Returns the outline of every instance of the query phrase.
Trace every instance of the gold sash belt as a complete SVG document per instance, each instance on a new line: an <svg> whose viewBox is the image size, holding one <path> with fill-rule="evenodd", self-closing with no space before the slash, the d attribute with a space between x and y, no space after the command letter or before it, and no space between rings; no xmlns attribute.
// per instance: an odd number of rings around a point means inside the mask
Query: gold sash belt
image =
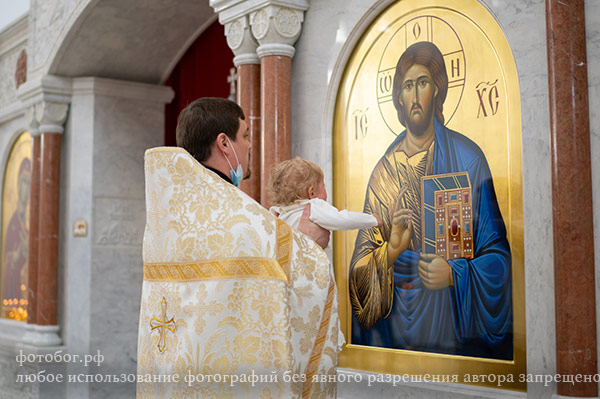
<svg viewBox="0 0 600 399"><path fill-rule="evenodd" d="M204 261L194 262L160 263L144 263L144 280L155 282L183 282L228 279L270 279L279 280L287 283L288 279L277 260L271 258L249 257L244 257L240 258L235 258L213 259Z"/></svg>

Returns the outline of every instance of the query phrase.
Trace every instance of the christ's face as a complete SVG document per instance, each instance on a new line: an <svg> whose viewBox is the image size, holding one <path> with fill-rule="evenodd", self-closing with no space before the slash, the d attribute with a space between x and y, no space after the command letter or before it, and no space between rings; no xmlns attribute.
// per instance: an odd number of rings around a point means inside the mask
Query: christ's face
<svg viewBox="0 0 600 399"><path fill-rule="evenodd" d="M432 121L434 106L434 101L438 91L434 84L429 69L421 64L414 64L408 69L403 78L399 99L406 124L409 131L413 134L419 136L423 135Z"/></svg>

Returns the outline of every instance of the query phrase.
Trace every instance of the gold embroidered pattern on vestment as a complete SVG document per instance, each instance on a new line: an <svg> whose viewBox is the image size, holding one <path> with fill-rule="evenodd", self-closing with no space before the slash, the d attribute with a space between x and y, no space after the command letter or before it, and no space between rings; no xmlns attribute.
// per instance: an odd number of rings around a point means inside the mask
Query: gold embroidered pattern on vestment
<svg viewBox="0 0 600 399"><path fill-rule="evenodd" d="M287 283L287 277L283 272L277 261L271 258L251 257L245 257L241 258L235 258L217 259L194 262L160 263L144 263L144 281L166 281L175 282L212 280L225 279L251 278L280 280Z"/></svg>
<svg viewBox="0 0 600 399"><path fill-rule="evenodd" d="M302 398L307 398L311 397L311 392L314 382L312 381L315 374L320 363L323 351L328 328L332 311L335 289L335 280L331 279L329 287L323 315L313 349L306 370L306 381L304 382L303 389Z"/></svg>
<svg viewBox="0 0 600 399"><path fill-rule="evenodd" d="M157 347L162 354L166 348L166 330L168 330L175 334L176 324L173 317L167 321L167 302L165 297L162 297L161 304L162 314L161 316L162 320L153 315L152 319L150 321L151 331L158 329L160 330L160 336L159 341Z"/></svg>
<svg viewBox="0 0 600 399"><path fill-rule="evenodd" d="M276 219L277 225L276 229L277 249L277 260L281 268L287 277L289 278L290 272L290 264L292 244L292 232L290 226L278 218Z"/></svg>

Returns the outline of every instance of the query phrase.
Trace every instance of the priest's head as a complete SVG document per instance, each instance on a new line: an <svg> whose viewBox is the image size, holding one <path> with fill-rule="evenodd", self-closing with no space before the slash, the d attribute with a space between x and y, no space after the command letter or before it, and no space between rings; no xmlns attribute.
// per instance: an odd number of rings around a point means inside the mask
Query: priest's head
<svg viewBox="0 0 600 399"><path fill-rule="evenodd" d="M228 176L233 170L232 180L236 180L233 175L246 178L250 177L250 152L251 148L250 133L246 123L244 113L240 106L234 102L223 98L207 98L198 99L191 103L179 114L176 132L177 145L185 149L199 162L214 169L218 170Z"/></svg>
<svg viewBox="0 0 600 399"><path fill-rule="evenodd" d="M440 124L444 124L443 107L448 88L448 78L443 57L439 49L431 42L419 42L410 46L401 56L397 64L393 84L393 102L398 114L398 118L402 125L406 126L409 132L418 136L422 135L433 122L434 115Z"/></svg>

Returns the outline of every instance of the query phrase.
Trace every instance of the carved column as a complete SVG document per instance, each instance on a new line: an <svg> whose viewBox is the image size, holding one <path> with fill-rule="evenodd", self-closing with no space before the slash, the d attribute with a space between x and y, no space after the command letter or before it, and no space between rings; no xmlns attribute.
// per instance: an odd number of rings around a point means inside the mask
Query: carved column
<svg viewBox="0 0 600 399"><path fill-rule="evenodd" d="M71 97L72 84L70 79L49 75L45 75L39 78L25 81L17 90L17 96L27 111L26 116L32 138L32 175L30 195L30 225L29 266L28 275L29 283L28 300L29 304L27 330L23 338L23 343L37 347L57 346L61 344L57 319L58 307L58 226L59 210L60 140Z"/></svg>
<svg viewBox="0 0 600 399"><path fill-rule="evenodd" d="M262 121L261 202L265 207L270 207L270 201L266 192L266 186L269 180L272 168L276 164L291 157L291 60L295 52L293 45L300 35L303 18L303 12L308 8L308 4L304 2L278 2L277 5L271 4L252 12L250 18L253 33L260 45L257 49L257 53L261 60L261 109Z"/></svg>
<svg viewBox="0 0 600 399"><path fill-rule="evenodd" d="M61 136L64 131L63 125L66 119L68 107L67 103L42 100L34 106L34 124L39 124L38 136L34 141L34 170L39 174L37 180L32 176L31 229L34 233L30 237L30 243L33 238L33 245L30 249L31 260L30 265L30 284L34 300L35 314L31 314L31 325L22 341L37 346L56 346L61 344L58 322L58 252L60 192ZM35 165L36 140L39 154L39 159L37 169Z"/></svg>
<svg viewBox="0 0 600 399"><path fill-rule="evenodd" d="M44 102L36 105L36 113L40 122L41 142L41 176L40 191L38 281L37 326L55 326L58 332L57 320L58 306L58 247L59 227L60 193L61 136L64 131L63 124L65 122L68 108L67 104Z"/></svg>
<svg viewBox="0 0 600 399"><path fill-rule="evenodd" d="M250 162L251 178L242 181L240 188L257 201L261 202L261 119L260 96L260 61L256 53L258 44L252 35L247 14L228 22L222 21L225 25L225 30L228 44L234 53L234 64L237 68L237 101L244 111L251 136L252 146Z"/></svg>
<svg viewBox="0 0 600 399"><path fill-rule="evenodd" d="M29 124L29 132L32 137L32 167L30 193L30 220L29 241L28 264L28 312L27 323L35 326L37 319L37 302L38 260L39 230L40 178L40 147L41 139L39 129L39 124L35 116L35 109L33 106L28 108L27 117Z"/></svg>
<svg viewBox="0 0 600 399"><path fill-rule="evenodd" d="M594 251L588 89L584 0L546 0L547 42L548 56L552 154L554 259L555 281L557 374L565 375L597 375L597 360ZM584 380L576 383L557 382L557 394L574 397L598 397L598 382Z"/></svg>

